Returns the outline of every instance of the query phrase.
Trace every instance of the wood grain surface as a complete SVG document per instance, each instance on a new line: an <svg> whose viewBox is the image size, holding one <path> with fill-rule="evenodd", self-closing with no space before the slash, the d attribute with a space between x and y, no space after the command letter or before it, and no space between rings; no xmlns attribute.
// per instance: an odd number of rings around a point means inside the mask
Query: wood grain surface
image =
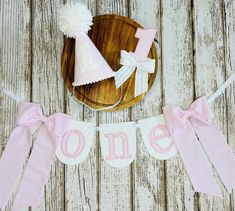
<svg viewBox="0 0 235 211"><path fill-rule="evenodd" d="M159 70L156 82L145 97L138 103L130 108L114 112L95 112L76 102L65 85L61 70L61 54L64 44L63 34L58 30L57 19L57 10L64 1L60 0L0 0L0 84L6 88L20 95L26 99L41 104L45 114L51 114L57 111L69 113L75 119L96 123L97 127L100 123L133 121L162 113L161 107L166 103L175 103L187 109L193 100L202 95L210 96L235 70L235 0L147 0L76 0L88 5L94 15L113 14L123 15L132 18L144 27L156 27L158 31L157 38L160 43L156 45L159 61ZM215 171L214 174L223 192L223 200L207 196L203 194L194 193L179 156L167 161L159 161L151 157L145 149L139 132L137 130L137 158L129 167L120 169L113 168L107 165L102 158L98 136L94 137L94 142L88 158L81 164L76 166L66 166L55 160L53 167L40 204L26 210L39 211L93 211L97 210L106 211L144 211L167 210L173 211L184 210L200 210L227 211L235 209L235 198L234 191L230 196L225 190ZM216 115L215 122L227 136L231 149L235 154L235 83L211 105ZM0 92L0 156L3 152L11 131L14 127L18 103ZM14 193L4 211L10 211L15 195Z"/></svg>
<svg viewBox="0 0 235 211"><path fill-rule="evenodd" d="M74 94L78 101L93 109L104 109L117 103L121 99L120 103L113 108L107 109L105 111L115 111L127 108L139 102L147 93L134 97L135 83L135 71L131 76L123 85L120 89L116 89L114 77L94 83L76 87L73 93L73 88L72 84L74 80L75 52L75 39L66 38L61 60L61 67L63 78L68 89ZM137 45L138 40L135 35L137 28L143 28L138 23L124 16L112 15L98 15L93 18L93 24L88 34L91 39L115 73L121 67L120 62L120 52L123 50L134 52ZM153 43L148 57L156 59L155 71L153 74L149 74L148 91L152 86L157 74L158 60L156 49Z"/></svg>
<svg viewBox="0 0 235 211"><path fill-rule="evenodd" d="M195 88L196 97L204 95L211 95L217 87L221 85L225 79L226 74L225 67L225 51L223 29L223 6L222 2L217 0L212 2L204 2L203 0L195 2L195 10L194 14L195 30L196 35L195 38L195 60L196 64L195 71ZM222 184L215 170L214 172L215 176L218 184L220 184L224 198L223 200L216 200L207 196L199 195L199 209L207 211L210 206L210 210L229 210L230 206L229 201L230 201L230 197ZM224 134L226 134L228 125L227 126L226 101L225 95L223 95L218 99L211 105L216 115L215 122L216 124Z"/></svg>

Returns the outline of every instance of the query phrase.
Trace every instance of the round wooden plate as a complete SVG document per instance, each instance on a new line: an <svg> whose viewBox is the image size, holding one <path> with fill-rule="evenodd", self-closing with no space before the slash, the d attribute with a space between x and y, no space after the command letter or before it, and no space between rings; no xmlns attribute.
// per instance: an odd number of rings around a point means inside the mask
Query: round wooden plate
<svg viewBox="0 0 235 211"><path fill-rule="evenodd" d="M93 17L93 24L92 28L89 32L89 36L108 63L115 72L122 66L119 64L120 58L120 50L134 51L138 41L135 35L137 28L143 28L142 26L127 17L115 15L101 15ZM119 100L121 93L120 89L116 90L114 78L110 78L99 82L87 85L76 87L74 94L78 100L93 109L101 109L113 105ZM75 39L67 38L63 49L61 65L62 72L67 88L72 92L73 88L72 83L74 79L75 44ZM115 111L127 108L139 102L146 94L146 93L134 98L135 74L134 72L131 77L122 85L123 93L121 102L113 108L105 111ZM153 44L149 54L149 58L154 58L156 61L155 73L149 74L148 87L150 89L156 77L158 65L158 60L156 48Z"/></svg>

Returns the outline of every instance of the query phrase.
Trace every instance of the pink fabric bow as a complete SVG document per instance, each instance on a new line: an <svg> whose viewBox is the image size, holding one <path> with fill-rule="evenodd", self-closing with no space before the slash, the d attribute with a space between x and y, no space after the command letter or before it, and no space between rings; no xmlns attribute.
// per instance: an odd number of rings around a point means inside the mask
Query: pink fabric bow
<svg viewBox="0 0 235 211"><path fill-rule="evenodd" d="M51 165L53 161L59 138L64 134L68 127L70 120L70 116L62 113L56 113L47 118L47 117L43 115L40 105L33 103L21 103L19 107L18 117L16 123L17 127L13 131L0 160L0 208L4 208L11 194L21 170L26 160L34 137L36 139L20 185L12 210L18 211L36 204L40 199L45 184L49 175Z"/></svg>
<svg viewBox="0 0 235 211"><path fill-rule="evenodd" d="M231 192L233 186L235 181L235 158L233 154L230 150L226 142L226 138L219 131L209 120L214 116L205 97L201 97L192 103L189 110L185 111L176 106L167 105L163 108L166 124L171 131L175 143L183 162L190 179L195 191L217 196L222 198L222 195L219 187L214 180L212 172L208 163L207 157L208 157L214 166L217 172L228 191ZM205 155L204 151L208 154Z"/></svg>

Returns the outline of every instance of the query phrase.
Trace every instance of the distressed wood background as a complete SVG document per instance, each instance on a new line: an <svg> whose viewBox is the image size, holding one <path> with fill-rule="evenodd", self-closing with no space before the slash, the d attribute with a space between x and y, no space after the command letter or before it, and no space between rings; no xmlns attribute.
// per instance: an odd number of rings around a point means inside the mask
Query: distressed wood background
<svg viewBox="0 0 235 211"><path fill-rule="evenodd" d="M113 113L99 112L94 112L79 104L69 97L60 73L60 58L63 46L63 36L57 26L57 9L64 2L61 0L0 0L0 82L5 88L22 95L28 100L41 104L46 115L59 111L70 113L74 118L91 122L102 123L136 120L159 114L163 104L168 103L180 104L186 109L194 99L203 95L211 95L235 69L235 0L87 0L79 1L86 3L94 14L118 14L127 16L137 21L145 27L156 27L158 31L157 38L160 44L158 46L160 74L160 80L149 94L137 105L129 109ZM45 189L43 198L38 206L30 208L31 211L58 211L62 210L71 211L89 210L118 211L193 210L235 210L235 193L228 194L219 180L223 193L224 199L210 198L203 194L194 193L186 174L179 156L167 161L157 161L149 155L144 147L138 132L137 149L137 158L128 168L120 169L110 168L102 159L99 146L98 137L91 150L89 158L79 166L65 166L57 160L53 165L49 181ZM228 137L229 144L235 153L235 85L231 85L226 92L213 103L213 109L216 114L215 122ZM14 127L17 108L17 103L0 92L0 155L4 149L11 131ZM5 210L11 210L14 194Z"/></svg>

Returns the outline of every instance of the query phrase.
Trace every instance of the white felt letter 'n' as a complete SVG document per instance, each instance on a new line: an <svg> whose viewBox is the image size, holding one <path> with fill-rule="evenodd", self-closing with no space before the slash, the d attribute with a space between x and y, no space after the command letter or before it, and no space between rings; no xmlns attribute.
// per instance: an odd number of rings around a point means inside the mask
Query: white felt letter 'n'
<svg viewBox="0 0 235 211"><path fill-rule="evenodd" d="M110 165L114 167L123 167L127 166L134 160L136 152L136 132L135 123L131 122L126 122L128 123L123 123L101 124L100 127L100 137L101 149L104 160Z"/></svg>

